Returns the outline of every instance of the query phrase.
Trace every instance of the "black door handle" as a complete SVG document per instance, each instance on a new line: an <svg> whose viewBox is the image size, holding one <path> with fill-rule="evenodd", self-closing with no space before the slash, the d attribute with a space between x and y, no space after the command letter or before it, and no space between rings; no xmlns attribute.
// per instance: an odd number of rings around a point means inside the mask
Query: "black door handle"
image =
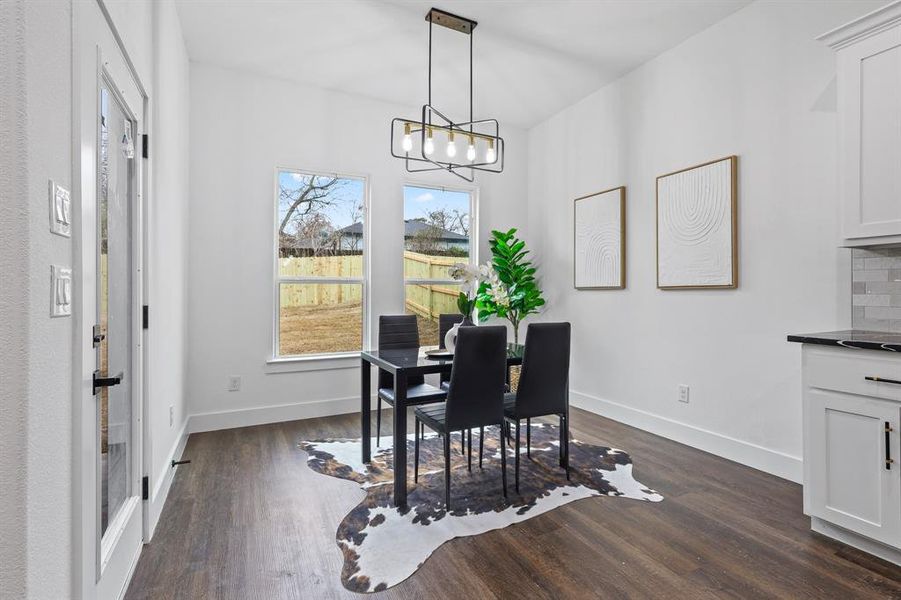
<svg viewBox="0 0 901 600"><path fill-rule="evenodd" d="M893 379L889 379L876 376L865 376L865 379L869 381L886 383L898 385L901 385L901 381Z"/></svg>
<svg viewBox="0 0 901 600"><path fill-rule="evenodd" d="M102 388L115 386L121 383L124 376L124 372L120 372L116 375L111 377L100 377L100 370L95 370L93 374L93 395L97 395L98 391Z"/></svg>
<svg viewBox="0 0 901 600"><path fill-rule="evenodd" d="M890 444L890 434L893 430L890 423L887 420L884 424L885 448L885 466L886 470L891 470L891 466L894 461L891 457Z"/></svg>

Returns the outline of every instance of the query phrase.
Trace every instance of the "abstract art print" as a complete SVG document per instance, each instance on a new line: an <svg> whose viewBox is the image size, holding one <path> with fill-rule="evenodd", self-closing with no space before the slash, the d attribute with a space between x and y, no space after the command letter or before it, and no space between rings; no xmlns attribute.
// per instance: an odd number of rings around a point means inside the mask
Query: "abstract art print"
<svg viewBox="0 0 901 600"><path fill-rule="evenodd" d="M574 201L574 288L579 289L623 289L625 285L625 186L612 189L578 198Z"/></svg>
<svg viewBox="0 0 901 600"><path fill-rule="evenodd" d="M737 287L737 156L731 156L657 177L657 287L661 289L721 288L728 289Z"/></svg>

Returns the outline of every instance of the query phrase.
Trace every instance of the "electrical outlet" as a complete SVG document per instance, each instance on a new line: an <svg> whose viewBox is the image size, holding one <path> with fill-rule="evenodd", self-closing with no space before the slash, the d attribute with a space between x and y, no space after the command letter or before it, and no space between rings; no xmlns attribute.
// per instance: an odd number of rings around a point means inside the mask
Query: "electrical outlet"
<svg viewBox="0 0 901 600"><path fill-rule="evenodd" d="M229 376L228 381L228 385L227 390L231 392L240 391L241 387L241 376Z"/></svg>
<svg viewBox="0 0 901 600"><path fill-rule="evenodd" d="M678 401L685 403L689 403L689 393L690 389L688 385L680 384L678 390Z"/></svg>
<svg viewBox="0 0 901 600"><path fill-rule="evenodd" d="M169 426L172 427L174 423L174 406L170 404L169 409Z"/></svg>

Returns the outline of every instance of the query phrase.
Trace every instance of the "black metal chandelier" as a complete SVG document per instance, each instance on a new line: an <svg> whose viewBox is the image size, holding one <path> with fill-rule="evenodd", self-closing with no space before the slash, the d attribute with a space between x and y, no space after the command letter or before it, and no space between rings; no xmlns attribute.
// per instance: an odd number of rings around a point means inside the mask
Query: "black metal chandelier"
<svg viewBox="0 0 901 600"><path fill-rule="evenodd" d="M428 103L423 105L420 119L394 118L391 123L391 155L405 161L406 170L413 173L443 170L454 174L471 183L474 179L475 171L498 173L503 172L504 160L504 140L500 137L498 121L494 119L473 120L473 32L477 22L432 7L425 17L429 24ZM435 23L469 36L469 65L470 69L469 88L469 122L454 122L432 105L432 27ZM458 152L457 139L464 141L466 145L464 152ZM439 148L439 142L446 142L443 148ZM429 166L416 166L418 162Z"/></svg>

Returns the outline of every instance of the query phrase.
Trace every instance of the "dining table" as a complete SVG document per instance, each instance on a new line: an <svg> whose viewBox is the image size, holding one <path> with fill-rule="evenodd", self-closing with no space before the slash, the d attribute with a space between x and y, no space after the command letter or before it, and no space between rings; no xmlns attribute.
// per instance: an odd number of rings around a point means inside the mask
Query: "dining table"
<svg viewBox="0 0 901 600"><path fill-rule="evenodd" d="M407 506L407 384L409 376L450 373L453 365L452 357L436 359L425 355L426 347L418 348L383 350L370 350L361 352L361 399L362 461L366 464L371 463L371 414L372 366L392 374L394 382L395 406L393 412L393 505L399 507ZM521 365L525 345L509 343L506 351L507 377L509 383L510 366Z"/></svg>

